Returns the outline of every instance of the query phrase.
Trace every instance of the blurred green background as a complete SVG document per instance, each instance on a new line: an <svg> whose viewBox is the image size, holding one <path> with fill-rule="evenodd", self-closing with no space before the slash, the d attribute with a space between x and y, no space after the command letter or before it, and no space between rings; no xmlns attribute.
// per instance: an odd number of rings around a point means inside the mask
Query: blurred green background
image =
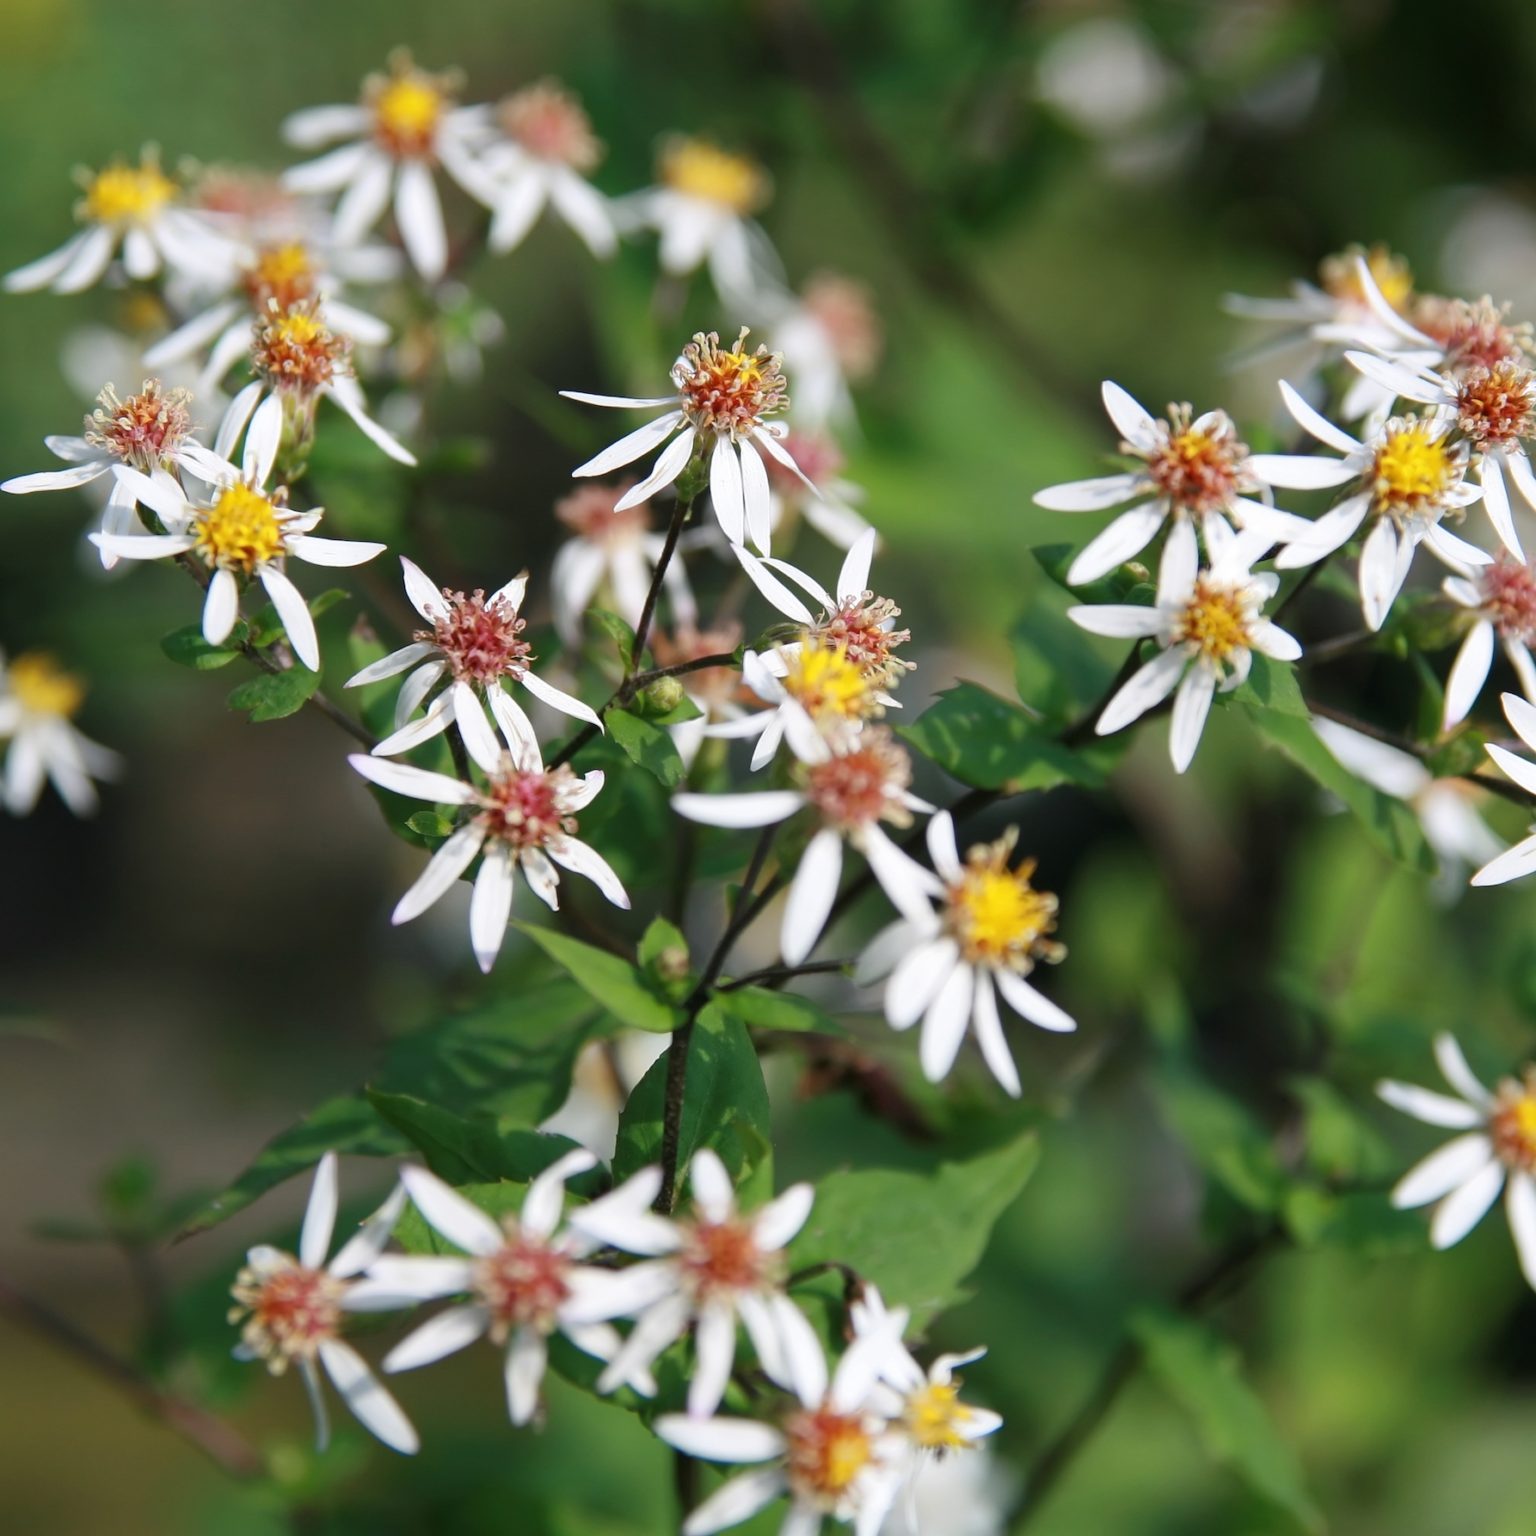
<svg viewBox="0 0 1536 1536"><path fill-rule="evenodd" d="M1091 4L964 0L533 3L125 7L86 0L7 0L0 119L6 169L0 267L21 265L68 234L72 168L158 141L168 158L281 165L280 120L299 105L344 100L398 42L429 67L463 66L472 101L554 73L581 92L610 153L597 179L612 193L646 185L659 134L703 131L762 158L776 183L765 221L794 278L831 266L871 285L888 340L849 466L887 543L876 572L918 637L908 711L959 675L1010 688L1009 626L1032 605L1061 605L1027 552L1082 528L1029 506L1038 486L1096 472L1113 441L1094 404L1097 380L1112 375L1148 401L1227 402L1257 437L1272 416L1272 377L1222 370L1246 335L1218 309L1222 292L1273 294L1350 240L1385 240L1408 254L1423 282L1536 309L1536 10L1515 0L1468 0L1451 11L1388 1ZM169 667L157 639L194 614L174 571L104 581L78 543L88 504L67 494L0 506L0 646L49 648L96 680L82 723L131 762L94 823L74 823L53 799L0 835L0 1271L111 1343L171 1361L171 1380L216 1398L254 1438L280 1441L298 1502L237 1489L74 1363L0 1318L3 1527L55 1536L360 1531L634 1533L672 1528L668 1460L630 1418L556 1385L542 1436L508 1431L493 1370L478 1351L403 1385L427 1448L410 1466L352 1433L317 1467L298 1386L221 1369L223 1293L243 1243L286 1230L301 1196L289 1188L215 1232L146 1261L38 1224L89 1220L104 1178L130 1206L146 1159L170 1193L218 1188L306 1107L367 1075L383 1040L420 1020L443 990L472 997L458 911L398 936L386 916L419 856L390 840L318 718L255 730L223 707L227 681ZM1528 1051L1536 1012L1536 910L1518 887L1444 907L1221 714L1193 773L1175 782L1154 724L1105 797L1058 790L1019 811L1072 952L1055 982L1085 1027L1073 1041L1016 1037L1045 1156L938 1344L991 1343L970 1389L1009 1417L998 1446L1014 1480L1075 1410L1137 1304L1171 1295L1241 1218L1168 1130L1156 1082L1176 1045L1315 1168L1385 1183L1432 1142L1368 1103L1377 1071L1429 1080L1429 1035L1452 1027L1490 1075ZM1529 1536L1536 1528L1536 1311L1496 1218L1453 1254L1283 1252L1214 1312L1302 1464L1331 1530L1357 1536ZM633 386L624 318L645 311L649 248L597 273L560 229L540 228L512 258L482 261L469 280L507 327L478 385L449 387L432 407L439 429L492 443L482 468L423 491L417 526L454 581L493 586L555 546L550 507L605 425L555 403L557 387ZM1265 1536L1297 1528L1209 1461L1185 1417L1155 1386L1138 1381L1028 1527L1041 1536ZM0 474L45 468L44 433L71 431L88 402L57 364L72 331L121 320L116 297L8 297L0 307ZM862 1160L928 1167L938 1153L864 1121L847 1093L806 1098L789 1062L774 1064L783 1178ZM387 516L396 483L370 465L347 496L351 529ZM1295 1080L1327 1074L1364 1118L1304 1113ZM1390 672L1364 662L1330 684L1355 699L1391 696ZM674 326L734 328L699 285ZM978 1082L958 1089L1001 1126L1000 1097ZM351 1188L378 1187L382 1170L354 1164Z"/></svg>

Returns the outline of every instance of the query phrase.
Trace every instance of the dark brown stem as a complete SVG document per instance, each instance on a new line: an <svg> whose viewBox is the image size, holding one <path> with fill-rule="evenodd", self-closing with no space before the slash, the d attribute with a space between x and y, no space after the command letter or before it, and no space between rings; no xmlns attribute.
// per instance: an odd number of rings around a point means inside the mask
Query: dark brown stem
<svg viewBox="0 0 1536 1536"><path fill-rule="evenodd" d="M689 495L677 495L662 550L635 629L634 641L624 680L626 685L631 683L637 673L648 641L655 610L664 580L696 498L696 493Z"/></svg>
<svg viewBox="0 0 1536 1536"><path fill-rule="evenodd" d="M811 974L841 972L849 970L855 962L852 958L810 962L798 965L777 965L763 968L720 984L715 990L720 993L730 992L741 988L766 982L778 984L798 976Z"/></svg>
<svg viewBox="0 0 1536 1536"><path fill-rule="evenodd" d="M0 1278L0 1307L22 1326L66 1352L132 1400L140 1410L186 1440L232 1477L246 1481L265 1475L264 1458L233 1427L191 1401L164 1390L133 1365L112 1353L76 1326Z"/></svg>

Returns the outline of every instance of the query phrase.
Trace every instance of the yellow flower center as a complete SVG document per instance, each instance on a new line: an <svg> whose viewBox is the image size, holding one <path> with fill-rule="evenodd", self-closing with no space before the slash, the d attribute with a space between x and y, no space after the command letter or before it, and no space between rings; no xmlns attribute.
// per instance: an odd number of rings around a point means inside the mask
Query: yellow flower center
<svg viewBox="0 0 1536 1536"><path fill-rule="evenodd" d="M837 1503L873 1459L873 1445L860 1417L824 1408L796 1414L786 1425L789 1478L796 1492L825 1506Z"/></svg>
<svg viewBox="0 0 1536 1536"><path fill-rule="evenodd" d="M1384 245L1376 244L1367 250L1358 245L1349 246L1342 252L1325 259L1321 265L1322 286L1331 297L1363 306L1366 300L1356 265L1356 258L1363 257L1372 278L1382 295L1395 311L1404 312L1414 292L1414 279L1407 261Z"/></svg>
<svg viewBox="0 0 1536 1536"><path fill-rule="evenodd" d="M137 168L122 163L109 166L95 175L87 186L82 208L85 217L94 222L111 225L146 224L177 194L176 184L162 173L157 163L145 159Z"/></svg>
<svg viewBox="0 0 1536 1536"><path fill-rule="evenodd" d="M1066 951L1048 937L1055 925L1058 902L1055 895L1035 889L1031 882L1036 862L1030 858L1011 870L1008 862L1016 841L1015 829L996 842L971 848L961 875L948 886L946 926L958 942L966 963L1027 973L1038 959L1058 961Z"/></svg>
<svg viewBox="0 0 1536 1536"><path fill-rule="evenodd" d="M1443 431L1422 420L1389 423L1385 438L1377 450L1373 470L1375 496L1379 511L1407 513L1439 505L1460 474L1462 461L1446 441Z"/></svg>
<svg viewBox="0 0 1536 1536"><path fill-rule="evenodd" d="M908 1395L903 1412L903 1424L910 1438L923 1448L938 1451L964 1448L970 1443L960 1429L974 1416L971 1408L959 1400L959 1386L955 1383L929 1383Z"/></svg>
<svg viewBox="0 0 1536 1536"><path fill-rule="evenodd" d="M827 646L809 637L787 659L787 671L782 681L787 693L804 707L813 718L863 719L878 708L870 684L857 664L850 659L845 645Z"/></svg>
<svg viewBox="0 0 1536 1536"><path fill-rule="evenodd" d="M269 301L274 301L284 310L313 296L315 271L308 251L303 244L295 241L267 247L261 251L246 274L245 285L254 307L264 312Z"/></svg>
<svg viewBox="0 0 1536 1536"><path fill-rule="evenodd" d="M85 697L85 685L81 679L62 670L52 656L38 651L20 654L11 662L7 675L11 694L28 714L70 718L77 712Z"/></svg>
<svg viewBox="0 0 1536 1536"><path fill-rule="evenodd" d="M375 130L378 137L391 151L400 156L422 155L431 149L445 102L443 94L429 77L414 71L397 76L381 86L370 102L375 115Z"/></svg>
<svg viewBox="0 0 1536 1536"><path fill-rule="evenodd" d="M1536 1070L1527 1070L1523 1081L1509 1080L1500 1085L1490 1119L1490 1131L1497 1153L1507 1166L1531 1171L1536 1169Z"/></svg>
<svg viewBox="0 0 1536 1536"><path fill-rule="evenodd" d="M1173 637L1176 642L1193 645L1204 658L1219 663L1228 661L1234 654L1249 645L1249 615L1239 590L1214 583L1207 575L1197 578L1195 590L1174 626Z"/></svg>
<svg viewBox="0 0 1536 1536"><path fill-rule="evenodd" d="M683 194L723 205L738 214L745 215L760 207L767 194L767 177L759 166L748 158L732 154L705 140L681 138L667 146L661 157L660 174L666 185Z"/></svg>
<svg viewBox="0 0 1536 1536"><path fill-rule="evenodd" d="M237 483L224 488L213 506L199 515L196 530L196 550L208 566L251 573L259 566L280 556L284 550L283 528L273 501L251 487Z"/></svg>

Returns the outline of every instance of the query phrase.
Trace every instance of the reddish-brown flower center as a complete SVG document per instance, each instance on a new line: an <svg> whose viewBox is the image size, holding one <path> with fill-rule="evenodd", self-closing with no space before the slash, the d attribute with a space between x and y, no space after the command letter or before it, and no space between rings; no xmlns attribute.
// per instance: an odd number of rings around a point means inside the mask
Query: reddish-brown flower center
<svg viewBox="0 0 1536 1536"><path fill-rule="evenodd" d="M350 371L350 338L332 331L321 316L318 299L308 299L286 310L274 300L269 302L264 316L256 321L252 357L253 369L274 387L307 396L312 395L336 376Z"/></svg>
<svg viewBox="0 0 1536 1536"><path fill-rule="evenodd" d="M558 519L584 539L601 544L621 544L631 542L650 529L649 501L618 511L614 504L625 495L634 482L625 481L616 485L587 484L579 487L556 504L555 513Z"/></svg>
<svg viewBox="0 0 1536 1536"><path fill-rule="evenodd" d="M1479 580L1484 609L1502 637L1526 643L1536 640L1536 575L1528 565L1502 552L1495 562L1480 571Z"/></svg>
<svg viewBox="0 0 1536 1536"><path fill-rule="evenodd" d="M569 766L563 765L551 770L512 768L494 777L486 792L478 820L490 836L505 842L516 850L539 848L564 835L574 835L578 825L568 806L580 784Z"/></svg>
<svg viewBox="0 0 1536 1536"><path fill-rule="evenodd" d="M433 630L416 632L416 640L435 643L442 651L456 680L490 687L504 677L519 679L526 671L532 647L520 638L527 624L506 597L487 598L482 588L469 594L442 589L448 612L435 620Z"/></svg>
<svg viewBox="0 0 1536 1536"><path fill-rule="evenodd" d="M1487 297L1475 302L1426 295L1414 306L1413 319L1418 328L1440 344L1444 352L1444 368L1457 374L1476 369L1490 370L1504 362L1523 363L1532 348L1532 332L1529 324L1509 324L1506 307L1497 306Z"/></svg>
<svg viewBox="0 0 1536 1536"><path fill-rule="evenodd" d="M544 79L505 99L499 108L502 127L508 136L534 156L584 171L592 170L602 158L603 146L593 133L589 117L576 99L556 81Z"/></svg>
<svg viewBox="0 0 1536 1536"><path fill-rule="evenodd" d="M794 1493L824 1508L833 1507L846 1495L858 1477L874 1460L874 1444L861 1415L840 1413L825 1405L816 1409L794 1414L784 1426L788 1445L788 1473Z"/></svg>
<svg viewBox="0 0 1536 1536"><path fill-rule="evenodd" d="M1459 428L1481 449L1512 445L1536 431L1536 374L1522 362L1503 358L1489 366L1476 364L1462 373L1456 389L1456 402Z"/></svg>
<svg viewBox="0 0 1536 1536"><path fill-rule="evenodd" d="M476 1293L491 1315L491 1337L500 1344L513 1329L529 1325L545 1333L553 1331L559 1307L570 1296L568 1277L571 1259L542 1241L522 1233L513 1221L508 1223L506 1245L475 1262L473 1284Z"/></svg>
<svg viewBox="0 0 1536 1536"><path fill-rule="evenodd" d="M242 1323L242 1343L280 1373L291 1359L312 1359L322 1342L338 1335L341 1321L340 1301L347 1285L322 1269L310 1269L288 1254L276 1254L241 1270L231 1293L237 1305L230 1311L230 1322Z"/></svg>
<svg viewBox="0 0 1536 1536"><path fill-rule="evenodd" d="M748 328L743 327L733 348L723 349L717 333L699 333L686 345L671 375L680 393L682 407L691 424L701 432L738 437L751 433L765 417L783 410L789 404L781 357L760 345L750 354L745 347Z"/></svg>
<svg viewBox="0 0 1536 1536"><path fill-rule="evenodd" d="M158 380L145 380L139 393L122 399L111 384L101 391L97 408L85 419L85 440L147 474L167 463L191 430L190 408L191 394L185 389L164 390Z"/></svg>
<svg viewBox="0 0 1536 1536"><path fill-rule="evenodd" d="M803 291L803 305L828 335L839 366L848 379L855 381L869 377L879 364L884 342L882 327L873 307L868 288L862 283L836 273L820 272L808 279Z"/></svg>
<svg viewBox="0 0 1536 1536"><path fill-rule="evenodd" d="M911 816L899 796L911 784L911 760L885 727L867 726L850 749L804 769L805 790L810 801L825 822L844 831L884 819L896 825L910 825Z"/></svg>
<svg viewBox="0 0 1536 1536"><path fill-rule="evenodd" d="M1145 455L1149 478L1175 509L1195 514L1226 510L1243 489L1242 466L1248 455L1247 447L1237 438L1235 426L1225 412L1214 412L1194 423L1191 405L1170 405L1166 420L1158 424L1158 445ZM1133 453L1139 451L1126 443L1122 451Z"/></svg>
<svg viewBox="0 0 1536 1536"><path fill-rule="evenodd" d="M684 1225L684 1240L679 1259L685 1281L697 1294L732 1293L759 1288L780 1278L782 1266L778 1253L765 1253L758 1246L751 1223L738 1217L718 1222L699 1221Z"/></svg>
<svg viewBox="0 0 1536 1536"><path fill-rule="evenodd" d="M823 646L842 649L847 658L875 688L887 689L895 684L904 672L914 669L916 664L895 655L896 649L910 639L910 630L892 627L901 610L893 601L866 591L843 600L834 612L823 616L813 631Z"/></svg>

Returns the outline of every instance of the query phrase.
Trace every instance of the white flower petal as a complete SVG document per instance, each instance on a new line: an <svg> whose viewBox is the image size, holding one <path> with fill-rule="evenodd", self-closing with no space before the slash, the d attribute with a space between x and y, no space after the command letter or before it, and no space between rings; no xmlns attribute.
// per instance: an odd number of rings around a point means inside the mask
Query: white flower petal
<svg viewBox="0 0 1536 1536"><path fill-rule="evenodd" d="M1410 1209L1438 1200L1475 1177L1491 1162L1496 1164L1491 1141L1486 1134L1474 1133L1459 1137L1439 1148L1415 1165L1399 1182L1392 1192L1392 1204L1398 1209Z"/></svg>
<svg viewBox="0 0 1536 1536"><path fill-rule="evenodd" d="M1129 392L1113 381L1105 380L1101 386L1101 394L1106 411L1123 439L1134 449L1144 452L1156 446L1158 439L1155 419Z"/></svg>
<svg viewBox="0 0 1536 1536"><path fill-rule="evenodd" d="M442 1311L414 1330L385 1356L381 1366L386 1373L394 1373L418 1368L437 1361L466 1347L484 1335L489 1325L489 1314L484 1307L477 1305L462 1305Z"/></svg>
<svg viewBox="0 0 1536 1536"><path fill-rule="evenodd" d="M904 1029L914 1024L944 985L959 962L959 946L953 939L943 938L928 942L922 942L910 950L892 972L885 989L885 1008L887 1019L893 1028Z"/></svg>
<svg viewBox="0 0 1536 1536"><path fill-rule="evenodd" d="M1030 1022L1042 1028L1059 1033L1074 1032L1077 1027L1076 1020L1048 999L1023 978L1010 971L998 970L993 973L995 982L1010 1007Z"/></svg>
<svg viewBox="0 0 1536 1536"><path fill-rule="evenodd" d="M1536 1185L1530 1173L1522 1170L1513 1173L1509 1180L1506 1202L1506 1213L1523 1273L1528 1284L1536 1290Z"/></svg>
<svg viewBox="0 0 1536 1536"><path fill-rule="evenodd" d="M1377 1094L1384 1102L1424 1123L1450 1129L1467 1130L1482 1124L1485 1117L1479 1108L1458 1098L1453 1098L1416 1085L1384 1079L1376 1085Z"/></svg>
<svg viewBox="0 0 1536 1536"><path fill-rule="evenodd" d="M1069 512L1092 512L1106 510L1122 503L1136 493L1142 483L1141 478L1128 472L1049 486L1035 493L1032 499L1036 505L1049 510Z"/></svg>
<svg viewBox="0 0 1536 1536"><path fill-rule="evenodd" d="M1447 679L1444 703L1443 728L1448 731L1469 714L1484 686L1491 668L1495 649L1496 632L1491 621L1478 620L1468 632L1459 650Z"/></svg>
<svg viewBox="0 0 1536 1536"><path fill-rule="evenodd" d="M1142 552L1156 535L1167 515L1165 506L1159 502L1147 502L1121 513L1078 554L1069 568L1066 579L1069 585L1084 585L1106 575Z"/></svg>
<svg viewBox="0 0 1536 1536"><path fill-rule="evenodd" d="M320 1361L336 1388L359 1421L384 1444L404 1454L414 1454L419 1448L419 1437L393 1397L380 1383L360 1355L350 1346L337 1339L323 1339L319 1346Z"/></svg>
<svg viewBox="0 0 1536 1536"><path fill-rule="evenodd" d="M762 827L784 820L806 804L803 792L785 790L723 794L680 793L672 797L672 808L684 818L701 824L730 828Z"/></svg>
<svg viewBox="0 0 1536 1536"><path fill-rule="evenodd" d="M787 965L800 965L816 946L836 897L842 869L843 843L841 835L831 828L823 828L810 838L791 883L784 910L781 937L782 956Z"/></svg>
<svg viewBox="0 0 1536 1536"><path fill-rule="evenodd" d="M547 851L550 858L563 867L591 881L596 885L609 902L622 910L629 910L630 899L626 890L616 873L602 856L588 844L576 838L567 836L547 844Z"/></svg>
<svg viewBox="0 0 1536 1536"><path fill-rule="evenodd" d="M1183 774L1190 766L1199 744L1215 692L1216 676L1212 668L1197 663L1189 668L1176 690L1170 729L1170 755L1176 771Z"/></svg>
<svg viewBox="0 0 1536 1536"><path fill-rule="evenodd" d="M1460 1242L1476 1226L1498 1198L1504 1187L1507 1172L1501 1162L1493 1160L1445 1198L1436 1210L1431 1223L1431 1243L1437 1250L1444 1250Z"/></svg>
<svg viewBox="0 0 1536 1536"><path fill-rule="evenodd" d="M984 1060L994 1077L1011 1098L1021 1097L1022 1089L1016 1065L1008 1046L999 1015L991 978L985 970L976 973L973 1020L976 1037Z"/></svg>
<svg viewBox="0 0 1536 1536"><path fill-rule="evenodd" d="M327 1152L317 1166L305 1214L300 1238L298 1258L306 1268L317 1269L323 1266L330 1247L338 1208L338 1163L335 1153Z"/></svg>
<svg viewBox="0 0 1536 1536"><path fill-rule="evenodd" d="M930 1004L923 1020L919 1049L920 1064L925 1077L931 1082L941 1081L951 1070L965 1036L970 1017L975 984L975 973L969 964L961 963L954 966Z"/></svg>
<svg viewBox="0 0 1536 1536"><path fill-rule="evenodd" d="M703 1418L665 1413L655 1420L653 1430L663 1441L690 1456L715 1462L746 1463L769 1461L783 1454L786 1444L783 1434L772 1426L740 1418Z"/></svg>
<svg viewBox="0 0 1536 1536"><path fill-rule="evenodd" d="M571 472L573 477L585 477L605 474L631 463L657 447L681 425L683 419L682 412L673 410L637 428L579 466Z"/></svg>
<svg viewBox="0 0 1536 1536"><path fill-rule="evenodd" d="M259 578L274 606L286 632L289 644L300 662L313 673L320 670L318 639L310 612L303 596L283 572L271 565L260 568Z"/></svg>
<svg viewBox="0 0 1536 1536"><path fill-rule="evenodd" d="M1162 702L1178 683L1185 669L1187 659L1180 648L1162 652L1142 667L1117 691L1101 714L1095 726L1096 734L1106 735L1123 728Z"/></svg>
<svg viewBox="0 0 1536 1536"><path fill-rule="evenodd" d="M471 1255L485 1256L500 1250L504 1241L503 1234L495 1221L442 1180L423 1167L407 1164L400 1169L400 1177L411 1199L428 1223L445 1238Z"/></svg>
<svg viewBox="0 0 1536 1536"><path fill-rule="evenodd" d="M446 269L448 248L441 204L430 168L424 160L412 159L401 164L398 173L395 196L395 217L403 243L418 273L430 282L439 279Z"/></svg>
<svg viewBox="0 0 1536 1536"><path fill-rule="evenodd" d="M695 1325L695 1365L687 1396L687 1410L692 1417L707 1418L717 1411L726 1391L735 1359L736 1331L735 1311L729 1302L716 1300L702 1304Z"/></svg>
<svg viewBox="0 0 1536 1536"><path fill-rule="evenodd" d="M547 1343L543 1335L530 1326L517 1329L506 1356L504 1375L510 1419L515 1426L530 1423L537 1410L539 1392L547 1366Z"/></svg>
<svg viewBox="0 0 1536 1536"><path fill-rule="evenodd" d="M485 830L475 822L456 829L434 853L419 877L400 899L391 915L391 922L396 925L411 921L436 903L460 878L479 853L485 840Z"/></svg>

